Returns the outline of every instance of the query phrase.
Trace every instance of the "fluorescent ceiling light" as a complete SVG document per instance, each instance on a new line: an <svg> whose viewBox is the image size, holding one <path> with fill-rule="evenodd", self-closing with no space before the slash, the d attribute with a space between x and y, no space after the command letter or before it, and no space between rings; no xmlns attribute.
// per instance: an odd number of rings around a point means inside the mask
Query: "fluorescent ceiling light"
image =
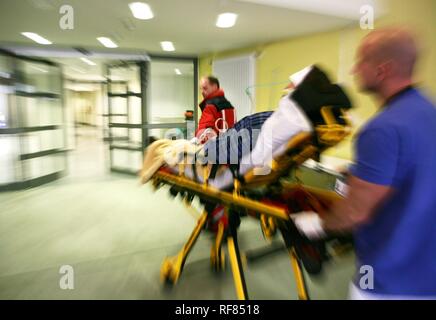
<svg viewBox="0 0 436 320"><path fill-rule="evenodd" d="M0 77L7 78L7 79L11 78L11 74L10 74L6 72L0 71ZM1 89L1 85L0 87Z"/></svg>
<svg viewBox="0 0 436 320"><path fill-rule="evenodd" d="M106 47L111 48L115 48L119 46L110 39L111 38L105 37L99 37L96 39Z"/></svg>
<svg viewBox="0 0 436 320"><path fill-rule="evenodd" d="M139 2L134 2L129 4L129 6L131 10L134 17L138 19L145 20L152 19L154 16L149 5L145 3Z"/></svg>
<svg viewBox="0 0 436 320"><path fill-rule="evenodd" d="M160 43L163 50L166 51L175 51L175 49L173 43L169 41L164 41Z"/></svg>
<svg viewBox="0 0 436 320"><path fill-rule="evenodd" d="M125 81L127 80L123 77L118 75L112 75L109 77L107 78L110 78L111 81Z"/></svg>
<svg viewBox="0 0 436 320"><path fill-rule="evenodd" d="M35 33L29 32L22 32L21 34L34 41L40 44L49 45L53 43L50 41Z"/></svg>
<svg viewBox="0 0 436 320"><path fill-rule="evenodd" d="M180 70L177 68L174 69L174 70L177 75L181 75L182 74Z"/></svg>
<svg viewBox="0 0 436 320"><path fill-rule="evenodd" d="M234 26L236 22L237 16L237 14L233 13L223 13L219 15L218 16L218 20L217 18L216 26L220 28L229 28Z"/></svg>
<svg viewBox="0 0 436 320"><path fill-rule="evenodd" d="M87 73L83 70L75 67L69 67L70 70L84 74Z"/></svg>
<svg viewBox="0 0 436 320"><path fill-rule="evenodd" d="M83 57L79 59L81 59L81 60L89 65L94 66L97 64L92 61L86 58Z"/></svg>
<svg viewBox="0 0 436 320"><path fill-rule="evenodd" d="M48 73L48 70L43 69L32 65L30 67L33 69L43 73Z"/></svg>

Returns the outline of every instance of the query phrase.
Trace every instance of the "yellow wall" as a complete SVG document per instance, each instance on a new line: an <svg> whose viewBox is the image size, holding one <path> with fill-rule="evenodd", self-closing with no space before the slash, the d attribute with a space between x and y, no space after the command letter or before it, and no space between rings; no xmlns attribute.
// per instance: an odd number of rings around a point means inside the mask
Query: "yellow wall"
<svg viewBox="0 0 436 320"><path fill-rule="evenodd" d="M338 30L289 39L284 41L224 52L209 54L200 57L199 66L199 76L209 75L212 70L212 63L214 59L236 56L250 53L256 55L256 110L259 111L275 109L289 75L310 64L317 63L325 69L333 80L344 84L356 108L350 114L355 125L355 132L375 113L379 102L368 96L359 93L349 72L353 64L356 49L360 41L368 31L361 30L357 22L352 26ZM432 0L400 1L396 0L385 0L386 4L387 15L376 21L375 28L393 24L407 24L416 32L425 48L417 71L417 79L432 96L436 98L436 1ZM328 151L326 155L347 159L352 159L352 143L353 135L340 145Z"/></svg>

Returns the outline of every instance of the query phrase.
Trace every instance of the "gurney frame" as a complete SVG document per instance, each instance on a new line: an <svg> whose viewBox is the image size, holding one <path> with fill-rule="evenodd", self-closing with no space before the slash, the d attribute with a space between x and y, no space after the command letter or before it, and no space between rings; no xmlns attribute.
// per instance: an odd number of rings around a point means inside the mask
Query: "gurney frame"
<svg viewBox="0 0 436 320"><path fill-rule="evenodd" d="M214 244L212 245L210 259L212 268L216 271L222 270L225 265L225 257L222 247L226 240L229 258L238 299L248 299L248 293L243 268L245 257L239 250L237 232L241 216L248 212L255 212L261 223L262 231L266 237L271 237L279 230L285 243L293 270L297 288L298 298L306 301L309 297L301 260L297 253L293 236L298 232L290 217L287 210L258 202L244 195L244 191L260 185L277 184L281 177L288 175L291 169L297 167L310 158L316 159L322 151L336 144L350 133L350 127L345 112L341 109L341 116L344 120L338 125L338 113L333 113L330 107L324 107L321 113L326 124L316 126L317 143L314 144L313 134L307 133L300 133L288 143L288 151L278 159L273 161L270 174L265 176L258 176L252 171L245 175L243 185L236 176L232 192L221 191L208 185L207 180L202 185L183 176L183 169L178 176L162 171L156 172L152 179L153 185L156 189L163 185L168 185L176 190L181 196L185 204L189 207L194 197L199 197L204 203L223 204L229 222L228 227L225 231L224 226L219 224ZM161 270L161 280L167 284L174 285L178 282L188 256L204 228L209 217L210 211L204 210L199 219L187 242L176 256L167 258L163 262ZM333 192L329 192L313 188L279 183L283 188L301 188L315 199L323 199L329 202L337 201L341 197Z"/></svg>

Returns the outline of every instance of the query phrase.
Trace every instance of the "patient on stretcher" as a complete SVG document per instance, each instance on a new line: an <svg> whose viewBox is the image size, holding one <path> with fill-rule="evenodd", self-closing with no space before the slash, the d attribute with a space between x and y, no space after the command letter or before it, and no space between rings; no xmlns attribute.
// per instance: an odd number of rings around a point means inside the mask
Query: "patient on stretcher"
<svg viewBox="0 0 436 320"><path fill-rule="evenodd" d="M141 174L142 183L147 182L160 167L165 166L171 173L178 174L181 169L185 176L200 183L204 182L205 172L209 171L211 165L220 164L219 168L214 177L207 180L210 186L220 189L224 189L231 186L233 182L233 175L228 165L236 165L240 176L254 168L258 174L265 174L269 171L271 161L285 152L290 139L301 132L312 132L314 127L320 120L320 108L324 106L332 106L347 107L351 104L341 87L331 83L323 71L316 66L310 66L289 77L294 90L282 97L277 108L274 112L262 112L248 116L237 122L233 128L215 138L208 141L205 145L199 146L184 140L159 140L150 145L147 149Z"/></svg>

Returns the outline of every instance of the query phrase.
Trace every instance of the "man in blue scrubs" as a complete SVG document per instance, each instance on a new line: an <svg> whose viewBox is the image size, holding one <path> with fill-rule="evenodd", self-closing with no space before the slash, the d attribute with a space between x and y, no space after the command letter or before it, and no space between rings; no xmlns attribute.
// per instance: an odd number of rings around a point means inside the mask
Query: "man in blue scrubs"
<svg viewBox="0 0 436 320"><path fill-rule="evenodd" d="M375 95L381 102L379 111L358 134L355 149L355 163L351 168L347 196L336 204L324 219L312 212L305 212L292 216L300 231L310 238L321 238L327 233L353 231L357 258L357 272L350 289L350 298L355 299L436 299L436 109L434 104L413 86L412 77L418 54L414 38L408 31L398 28L388 28L370 33L363 41L358 50L354 71L361 90Z"/></svg>

